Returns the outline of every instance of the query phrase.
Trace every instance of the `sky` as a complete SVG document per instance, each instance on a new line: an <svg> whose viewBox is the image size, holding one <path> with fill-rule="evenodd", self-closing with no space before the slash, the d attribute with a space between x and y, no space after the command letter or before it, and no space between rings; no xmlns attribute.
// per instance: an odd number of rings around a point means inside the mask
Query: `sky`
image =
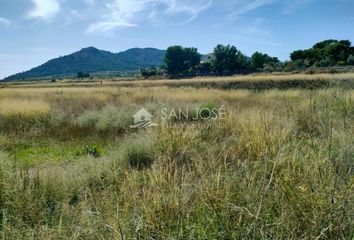
<svg viewBox="0 0 354 240"><path fill-rule="evenodd" d="M196 47L202 53L212 52L217 43L234 45L249 57L257 50L286 61L293 50L310 48L314 43L327 39L347 39L354 42L354 0L0 0L0 79L15 73L31 69L53 58L69 54L89 46L114 52L119 52L135 47L151 47L164 49L172 45L181 45L187 47Z"/></svg>

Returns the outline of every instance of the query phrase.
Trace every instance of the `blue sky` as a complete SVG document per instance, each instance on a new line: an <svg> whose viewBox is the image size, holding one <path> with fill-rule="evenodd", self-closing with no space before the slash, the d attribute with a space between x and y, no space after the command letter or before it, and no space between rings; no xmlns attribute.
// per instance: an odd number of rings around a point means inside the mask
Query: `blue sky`
<svg viewBox="0 0 354 240"><path fill-rule="evenodd" d="M201 53L209 53L218 43L235 45L245 54L250 55L257 50L278 57L282 60L288 59L290 54L293 50L311 47L315 42L331 38L338 39L348 39L354 42L354 0L0 0L0 79L11 74L30 69L53 58L71 53L85 47L92 46L102 49L117 52L134 47L152 47L164 49L171 45L180 45L197 47Z"/></svg>

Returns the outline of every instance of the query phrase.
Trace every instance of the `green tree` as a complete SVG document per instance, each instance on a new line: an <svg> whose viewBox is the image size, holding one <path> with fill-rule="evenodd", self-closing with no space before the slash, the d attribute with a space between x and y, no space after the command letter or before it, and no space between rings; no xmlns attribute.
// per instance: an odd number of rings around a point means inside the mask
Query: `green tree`
<svg viewBox="0 0 354 240"><path fill-rule="evenodd" d="M175 75L193 72L198 64L199 64L201 60L201 56L198 52L196 48L185 48L181 46L172 46L167 49L167 50L164 61L167 72L169 74Z"/></svg>
<svg viewBox="0 0 354 240"><path fill-rule="evenodd" d="M263 67L267 66L269 69L269 66L274 66L273 70L274 68L275 70L275 65L280 62L277 57L270 57L269 55L260 53L261 52L256 52L252 55L251 60L251 65L253 70L260 70L265 68Z"/></svg>
<svg viewBox="0 0 354 240"><path fill-rule="evenodd" d="M214 50L214 57L212 61L212 65L214 69L217 73L221 75L226 74L232 74L236 72L236 71L245 70L247 65L247 62L245 56L234 46L226 45L228 46L221 45L217 45Z"/></svg>
<svg viewBox="0 0 354 240"><path fill-rule="evenodd" d="M333 65L333 63L329 57L326 58L321 60L315 64L317 67L329 67Z"/></svg>
<svg viewBox="0 0 354 240"><path fill-rule="evenodd" d="M328 52L328 56L334 64L337 64L339 62L346 62L351 53L351 48L350 50L351 42L347 40L341 40L343 41L338 41L331 44L327 46L326 51Z"/></svg>
<svg viewBox="0 0 354 240"><path fill-rule="evenodd" d="M312 47L315 49L323 49L332 44L333 44L337 42L337 40L329 39L330 40L325 40L317 43Z"/></svg>
<svg viewBox="0 0 354 240"><path fill-rule="evenodd" d="M353 53L353 49L351 46L351 42L347 40L335 40L329 39L331 40L326 40L315 44L311 49L294 51L290 56L292 61L296 61L301 60L307 63L306 65L309 66L315 65L318 66L326 66L341 65L347 62L348 57Z"/></svg>

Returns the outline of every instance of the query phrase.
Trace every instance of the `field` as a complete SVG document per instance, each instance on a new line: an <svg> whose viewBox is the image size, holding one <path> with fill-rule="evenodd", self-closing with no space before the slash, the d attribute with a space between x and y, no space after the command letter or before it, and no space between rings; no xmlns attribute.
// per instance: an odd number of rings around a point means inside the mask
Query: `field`
<svg viewBox="0 0 354 240"><path fill-rule="evenodd" d="M354 73L343 74L287 75L267 75L238 77L135 81L131 80L113 80L78 82L72 81L25 83L5 83L0 86L0 232L2 239L236 239L354 239ZM180 109L194 111L201 108L222 108L226 109L226 119L200 121L187 118L167 125L161 121L161 109ZM143 107L152 113L159 126L143 130L131 129L133 113Z"/></svg>

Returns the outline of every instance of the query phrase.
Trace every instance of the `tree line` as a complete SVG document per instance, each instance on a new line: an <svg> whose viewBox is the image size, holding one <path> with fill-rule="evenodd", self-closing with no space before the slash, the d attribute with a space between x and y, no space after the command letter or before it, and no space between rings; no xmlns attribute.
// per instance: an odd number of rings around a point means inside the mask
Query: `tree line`
<svg viewBox="0 0 354 240"><path fill-rule="evenodd" d="M164 64L161 68L155 68L141 69L140 74L146 78L166 74L171 76L186 75L194 76L215 74L220 75L230 75L238 73L249 73L261 71L292 71L312 67L325 67L354 65L354 47L351 46L351 42L347 40L327 40L315 44L311 49L294 51L290 55L290 61L282 62L276 57L272 57L267 54L259 52L256 52L249 58L234 46L220 44L215 47L213 53L202 56L196 48L192 48L179 46L172 46L168 48L165 55Z"/></svg>
<svg viewBox="0 0 354 240"><path fill-rule="evenodd" d="M354 47L351 47L351 42L348 40L340 40L342 41L334 40L327 40L315 44L312 48L305 50L298 50L291 53L290 57L293 62L296 62L298 67L309 67L313 66L320 67L343 66L348 65L354 65Z"/></svg>

